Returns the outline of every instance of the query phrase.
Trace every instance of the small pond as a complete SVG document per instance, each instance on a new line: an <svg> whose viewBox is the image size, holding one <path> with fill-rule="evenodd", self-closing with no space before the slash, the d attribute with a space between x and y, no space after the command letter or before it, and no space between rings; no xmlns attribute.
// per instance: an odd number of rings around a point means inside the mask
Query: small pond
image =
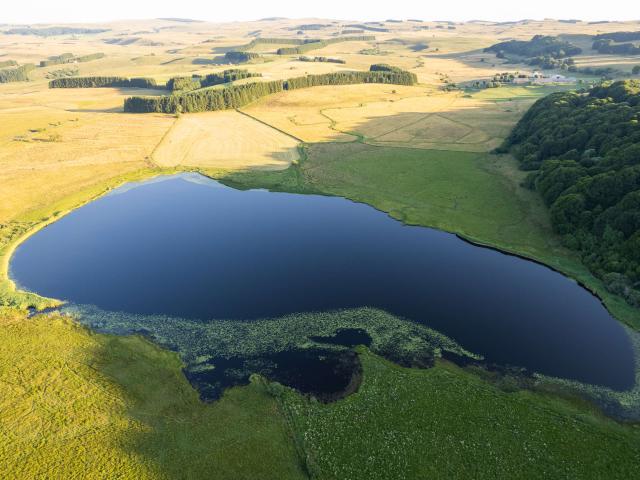
<svg viewBox="0 0 640 480"><path fill-rule="evenodd" d="M72 305L89 305L101 311L151 319L141 328L154 338L154 321L160 329L163 318L177 318L200 325L221 321L250 322L304 312L322 312L370 307L440 332L494 364L522 367L528 370L622 390L634 384L634 353L624 328L610 316L597 298L573 281L539 264L470 244L449 233L422 227L406 226L369 206L336 197L236 190L196 174L180 174L124 186L76 210L30 237L15 251L9 272L19 286L42 295L66 300ZM262 356L274 378L304 377L306 368L320 379L335 371L344 385L352 380L340 365L354 361L333 347L370 342L366 333L357 329L321 333L308 336L313 345L304 354L281 351ZM320 373L310 360L319 344L325 345L331 365ZM192 384L207 383L207 370L191 375ZM218 364L242 362L242 355L227 355ZM211 351L208 358L214 363L219 352ZM110 330L106 320L102 329Z"/></svg>

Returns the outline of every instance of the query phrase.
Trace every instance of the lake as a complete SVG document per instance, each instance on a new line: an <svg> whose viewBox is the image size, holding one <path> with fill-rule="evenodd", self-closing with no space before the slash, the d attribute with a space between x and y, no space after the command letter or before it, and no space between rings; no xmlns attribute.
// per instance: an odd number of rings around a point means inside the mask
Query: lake
<svg viewBox="0 0 640 480"><path fill-rule="evenodd" d="M297 313L372 307L439 331L491 363L522 367L528 370L622 390L634 385L634 353L626 332L593 295L573 281L542 265L468 243L451 234L423 227L406 226L374 208L338 197L235 190L196 174L181 174L123 186L76 210L31 236L16 251L10 263L10 275L21 288L78 305L91 305L103 311L137 315L177 317L205 324L225 320L245 322ZM281 365L287 364L286 353L278 352ZM312 368L298 356L300 368ZM278 371L278 361L273 360L271 371Z"/></svg>

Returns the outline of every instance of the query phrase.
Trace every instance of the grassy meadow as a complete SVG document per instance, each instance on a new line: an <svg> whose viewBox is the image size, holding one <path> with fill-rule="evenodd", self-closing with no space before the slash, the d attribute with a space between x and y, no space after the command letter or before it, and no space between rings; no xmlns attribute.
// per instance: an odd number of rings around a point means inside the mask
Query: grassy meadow
<svg viewBox="0 0 640 480"><path fill-rule="evenodd" d="M259 60L239 67L261 74L264 81L312 74L367 68L373 63L390 63L418 74L418 86L356 85L295 90L264 98L238 111L187 115L123 114L121 105L127 96L167 94L163 91L119 88L47 89L48 79L69 67L82 75L148 77L162 83L174 76L203 75L235 67L219 63L225 51L240 49L255 37L298 38L297 27L318 19L282 19L240 23L179 22L158 20L105 23L106 32L93 35L22 36L0 33L0 59L37 64L51 55L106 53L104 58L85 63L35 68L28 82L0 84L0 345L0 477L20 479L45 478L424 478L632 478L640 468L638 425L615 423L584 402L523 390L503 379L441 362L426 370L400 368L366 350L358 350L365 374L361 391L336 403L322 404L255 377L249 386L234 388L213 404L202 403L183 375L181 358L139 337L110 336L89 331L70 318L56 313L27 317L27 306L47 307L58 302L15 289L7 274L11 252L28 235L122 183L176 171L197 170L239 188L262 187L274 190L342 196L370 204L403 222L449 230L473 241L537 259L577 279L596 291L619 320L640 329L639 313L608 292L554 236L540 198L519 185L524 175L511 157L490 154L535 99L564 87L507 87L483 90L449 89L450 84L490 79L496 74L530 67L504 63L482 49L502 40L528 39L534 34L581 36L638 29L636 22L570 23L548 20L500 24L473 21L448 30L446 22L386 22L374 41L335 43L309 54L339 58L347 63L300 62L297 56L276 55L278 44L258 45ZM579 66L613 66L628 75L636 59L585 51L575 59ZM328 38L350 29L345 22L322 20L325 29L305 31L305 38Z"/></svg>
<svg viewBox="0 0 640 480"><path fill-rule="evenodd" d="M624 427L608 419L585 413L585 409L554 398L512 389L507 385L498 386L449 364L441 362L427 370L402 368L361 349L360 356L364 369L364 379L359 391L332 404L305 401L289 390L279 391L289 419L297 431L296 440L313 477L318 479L419 478L529 479L558 478L598 479L603 478L632 478L638 470L640 459L637 445L640 440L640 429Z"/></svg>
<svg viewBox="0 0 640 480"><path fill-rule="evenodd" d="M277 402L266 392L264 383L257 380L245 388L228 390L223 399L213 404L204 404L183 375L179 358L139 337L117 337L93 334L66 318L55 315L28 318L9 310L3 310L0 319L0 340L3 346L0 356L0 430L0 470L10 478L207 478L214 472L218 478L248 478L294 479L305 478Z"/></svg>

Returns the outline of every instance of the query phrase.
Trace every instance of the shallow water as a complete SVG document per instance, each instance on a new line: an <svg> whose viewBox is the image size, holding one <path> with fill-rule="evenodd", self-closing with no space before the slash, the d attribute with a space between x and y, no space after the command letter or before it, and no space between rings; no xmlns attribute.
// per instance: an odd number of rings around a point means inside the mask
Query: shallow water
<svg viewBox="0 0 640 480"><path fill-rule="evenodd" d="M11 262L11 277L24 289L77 304L91 304L104 310L149 315L157 314L207 321L218 319L246 320L280 316L296 312L323 311L370 306L434 328L493 363L523 367L532 371L619 389L631 388L634 381L634 361L632 347L622 326L609 315L597 298L569 279L541 265L464 242L453 235L428 228L406 226L371 207L340 198L235 190L194 174L183 174L125 186L75 211L32 236L16 250Z"/></svg>

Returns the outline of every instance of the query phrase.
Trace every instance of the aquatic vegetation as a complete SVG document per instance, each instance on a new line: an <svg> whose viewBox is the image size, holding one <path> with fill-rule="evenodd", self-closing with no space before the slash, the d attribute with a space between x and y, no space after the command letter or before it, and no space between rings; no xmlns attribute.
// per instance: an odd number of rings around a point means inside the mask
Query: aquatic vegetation
<svg viewBox="0 0 640 480"><path fill-rule="evenodd" d="M185 363L187 376L216 368L216 362L223 369L223 360L242 358L244 362L233 362L228 366L236 372L229 372L237 381L228 380L229 384L246 383L251 373L264 371L264 362L269 356L281 352L322 347L326 352L347 350L347 346L325 343L318 336L329 337L343 329L361 329L371 337L371 350L401 364L409 366L428 366L444 351L475 359L482 358L466 350L444 335L427 327L392 315L378 309L363 308L325 312L317 312L288 315L278 318L243 321L221 319L207 322L159 315L137 315L119 312L108 312L92 306L71 305L62 309L83 324L100 332L116 334L143 334L162 346L177 351ZM211 385L197 385L207 398L215 398L222 393L223 384Z"/></svg>

